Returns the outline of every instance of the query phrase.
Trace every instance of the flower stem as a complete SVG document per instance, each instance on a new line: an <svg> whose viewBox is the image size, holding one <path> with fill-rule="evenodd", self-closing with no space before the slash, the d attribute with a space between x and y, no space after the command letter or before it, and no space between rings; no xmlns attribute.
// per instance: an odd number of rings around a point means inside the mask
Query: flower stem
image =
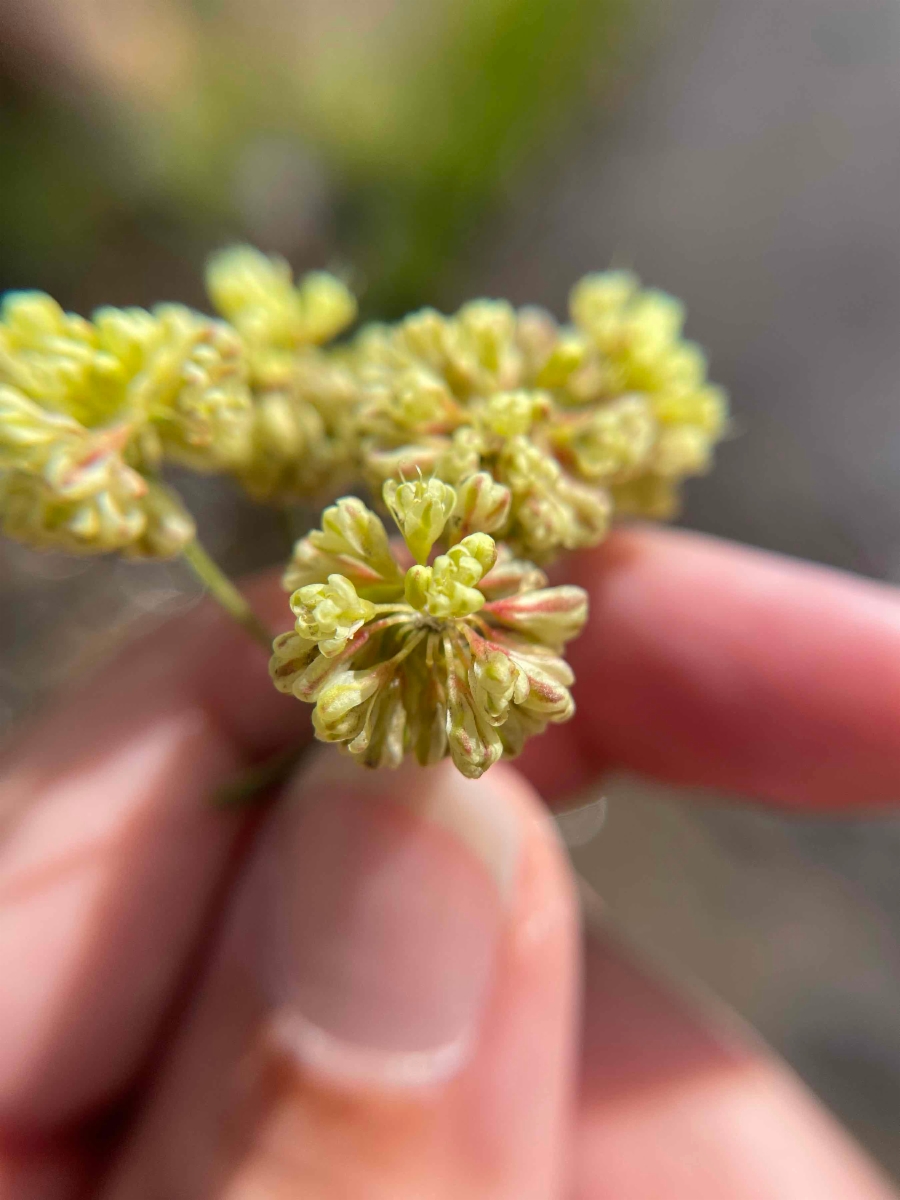
<svg viewBox="0 0 900 1200"><path fill-rule="evenodd" d="M217 602L253 637L270 652L273 638L243 595L212 559L196 538L186 544L182 551L183 558L196 577Z"/></svg>
<svg viewBox="0 0 900 1200"><path fill-rule="evenodd" d="M249 769L216 790L213 803L222 808L244 808L256 803L261 797L286 780L311 747L309 740L278 753Z"/></svg>

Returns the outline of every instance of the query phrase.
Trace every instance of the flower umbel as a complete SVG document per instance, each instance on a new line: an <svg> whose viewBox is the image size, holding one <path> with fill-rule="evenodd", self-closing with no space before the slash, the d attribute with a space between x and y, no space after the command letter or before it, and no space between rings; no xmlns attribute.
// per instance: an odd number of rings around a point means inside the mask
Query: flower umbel
<svg viewBox="0 0 900 1200"><path fill-rule="evenodd" d="M362 393L356 424L362 470L372 484L419 468L452 484L463 495L476 474L488 477L496 500L493 524L470 525L497 534L523 554L544 562L562 550L594 545L604 537L613 511L668 516L677 508L680 480L709 468L713 446L725 430L725 394L706 380L706 362L698 347L682 338L682 306L663 293L643 289L628 273L610 272L586 277L573 290L570 301L571 325L559 326L550 315L536 309L515 310L503 301L476 301L449 317L427 309L391 326L369 326L356 338L350 357Z"/></svg>
<svg viewBox="0 0 900 1200"><path fill-rule="evenodd" d="M212 256L207 271L207 289L214 308L234 326L243 341L254 402L252 427L247 452L234 473L255 499L283 503L316 495L347 482L354 459L348 424L358 389L347 368L320 348L356 318L356 300L343 282L324 272L311 272L295 284L289 264L278 256L268 256L248 246L235 246Z"/></svg>
<svg viewBox="0 0 900 1200"><path fill-rule="evenodd" d="M559 656L565 643L579 632L587 615L586 594L575 586L548 588L543 573L480 531L467 535L426 563L459 500L452 486L423 480L385 487L385 500L416 563L404 571L392 553L382 521L359 501L346 497L324 513L322 529L299 541L285 582L300 585L290 598L296 627L275 640L271 671L276 687L314 705L313 721L318 739L337 743L363 764L396 766L410 752L425 766L449 755L464 776L478 777L502 755L517 755L528 736L572 716L571 669Z"/></svg>
<svg viewBox="0 0 900 1200"><path fill-rule="evenodd" d="M725 395L709 381L703 351L684 338L682 305L623 271L588 275L573 288L565 325L539 309L479 299L448 317L428 308L391 325L368 325L347 343L328 346L356 320L356 302L343 281L319 271L296 280L287 261L241 245L212 256L206 276L215 318L174 303L143 309L100 308L88 319L69 313L42 292L10 293L0 307L0 531L38 548L151 557L179 555L228 612L266 646L270 637L248 603L198 542L192 517L159 475L168 463L233 475L254 498L279 505L322 504L347 486L372 488L401 535L392 544L381 518L356 497L346 495L324 510L320 526L296 543L285 576L295 627L275 640L271 668L276 687L312 704L315 733L369 766L396 765L409 753L425 765L449 756L464 775L477 778L502 755L515 756L529 736L572 716L572 673L561 654L587 620L586 594L575 586L550 587L541 567L562 551L598 544L616 513L671 517L684 479L707 470L728 422Z"/></svg>
<svg viewBox="0 0 900 1200"><path fill-rule="evenodd" d="M148 479L165 457L204 470L223 469L244 455L250 427L251 399L246 385L240 341L228 326L174 304L152 310L100 308L91 321L65 312L47 295L28 292L10 294L4 301L0 323L0 495L4 532L30 544L82 554L117 550L153 556L174 555L193 534L193 521L174 499L163 500Z"/></svg>

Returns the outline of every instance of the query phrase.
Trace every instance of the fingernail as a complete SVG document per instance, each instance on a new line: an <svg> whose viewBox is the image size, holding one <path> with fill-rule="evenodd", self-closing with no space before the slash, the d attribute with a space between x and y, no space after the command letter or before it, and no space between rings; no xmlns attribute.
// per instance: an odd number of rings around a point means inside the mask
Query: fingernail
<svg viewBox="0 0 900 1200"><path fill-rule="evenodd" d="M491 986L502 926L514 879L519 838L514 811L488 777L469 782L448 766L424 769L406 765L397 772L369 772L329 750L306 772L275 817L262 850L261 872L266 918L260 928L259 963L265 988L276 1009L277 1040L310 1066L346 1081L414 1086L449 1078L465 1061Z"/></svg>

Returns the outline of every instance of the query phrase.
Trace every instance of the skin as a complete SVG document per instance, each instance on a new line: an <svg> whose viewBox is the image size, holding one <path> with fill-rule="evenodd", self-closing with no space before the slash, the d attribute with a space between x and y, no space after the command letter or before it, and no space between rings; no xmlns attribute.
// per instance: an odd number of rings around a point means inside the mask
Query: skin
<svg viewBox="0 0 900 1200"><path fill-rule="evenodd" d="M8 746L0 792L0 1200L63 1200L89 1194L118 1200L270 1197L517 1200L880 1200L896 1193L784 1066L727 1016L655 977L612 937L589 902L580 927L574 884L545 812L609 768L622 766L673 782L729 789L781 810L860 814L897 805L900 792L900 599L885 586L688 533L638 529L619 533L565 572L591 592L590 625L571 653L579 674L576 719L533 742L514 768L502 764L489 773L491 802L516 831L517 865L492 942L492 968L471 1045L449 1076L413 1088L344 1076L285 1050L272 1036L274 1003L240 962L241 929L276 920L253 881L282 805L256 815L216 811L207 795L237 771L296 739L304 719L297 703L273 691L260 649L210 609L196 612L135 644ZM444 779L439 770L359 775L347 803L388 788L387 839ZM285 597L270 578L248 589L272 628L287 628ZM301 801L325 764L301 767L288 795ZM419 844L405 825L406 869L415 872Z"/></svg>

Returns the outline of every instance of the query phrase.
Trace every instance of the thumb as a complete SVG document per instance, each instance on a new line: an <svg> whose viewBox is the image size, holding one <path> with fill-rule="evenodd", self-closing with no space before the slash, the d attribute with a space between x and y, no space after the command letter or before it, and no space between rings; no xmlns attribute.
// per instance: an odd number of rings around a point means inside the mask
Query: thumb
<svg viewBox="0 0 900 1200"><path fill-rule="evenodd" d="M115 1200L164 1195L172 1199L298 1196L326 1200L351 1196L374 1200L481 1200L547 1200L559 1194L573 1071L576 917L570 878L549 819L534 793L508 768L496 767L478 782L464 780L448 765L370 774L328 750L301 774L269 821L237 894L211 966L106 1193Z"/></svg>

